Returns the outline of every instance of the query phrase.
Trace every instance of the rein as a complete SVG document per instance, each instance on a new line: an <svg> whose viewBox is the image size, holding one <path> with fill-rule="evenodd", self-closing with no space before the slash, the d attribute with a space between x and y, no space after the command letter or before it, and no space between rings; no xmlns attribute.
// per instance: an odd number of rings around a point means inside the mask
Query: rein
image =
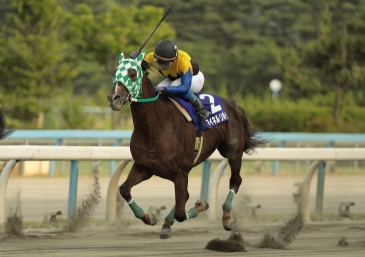
<svg viewBox="0 0 365 257"><path fill-rule="evenodd" d="M152 102L156 101L159 97L160 93L158 92L156 96L151 98L131 98L130 97L131 101L139 103L143 103Z"/></svg>
<svg viewBox="0 0 365 257"><path fill-rule="evenodd" d="M156 96L155 97L147 98L131 98L130 97L131 101L139 103L145 103L152 102L156 101L159 97L160 96L160 92L157 92ZM149 83L152 88L153 92L154 91L154 87L153 89L152 83ZM148 73L146 70L144 76L147 76L148 74ZM145 79L149 80L148 78Z"/></svg>

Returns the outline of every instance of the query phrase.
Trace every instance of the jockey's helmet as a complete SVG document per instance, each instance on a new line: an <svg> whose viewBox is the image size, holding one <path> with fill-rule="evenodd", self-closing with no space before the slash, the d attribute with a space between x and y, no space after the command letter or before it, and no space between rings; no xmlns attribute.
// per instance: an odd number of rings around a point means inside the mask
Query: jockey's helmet
<svg viewBox="0 0 365 257"><path fill-rule="evenodd" d="M154 52L154 57L157 59L161 61L165 61L169 62L174 60L175 58L176 60L178 50L177 47L173 41L167 40L161 40L156 46Z"/></svg>

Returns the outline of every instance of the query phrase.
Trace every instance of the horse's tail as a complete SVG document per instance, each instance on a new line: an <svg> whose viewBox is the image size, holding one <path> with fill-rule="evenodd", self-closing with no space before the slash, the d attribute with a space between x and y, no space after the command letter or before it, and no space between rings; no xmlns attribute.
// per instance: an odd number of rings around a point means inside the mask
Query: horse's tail
<svg viewBox="0 0 365 257"><path fill-rule="evenodd" d="M230 101L236 106L236 109L240 117L244 130L245 139L244 152L247 154L251 154L255 152L255 148L260 147L264 147L265 144L271 140L262 137L257 134L261 131L257 128L251 127L245 112L243 108L241 106L237 105L235 101L234 100Z"/></svg>
<svg viewBox="0 0 365 257"><path fill-rule="evenodd" d="M6 129L6 124L5 119L3 113L2 106L0 109L0 140L5 138L14 132L14 130L10 130Z"/></svg>

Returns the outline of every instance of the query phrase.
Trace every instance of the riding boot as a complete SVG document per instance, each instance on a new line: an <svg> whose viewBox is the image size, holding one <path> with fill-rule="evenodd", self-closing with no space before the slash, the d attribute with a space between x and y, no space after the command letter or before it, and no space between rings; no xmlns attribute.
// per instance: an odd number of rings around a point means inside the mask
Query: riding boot
<svg viewBox="0 0 365 257"><path fill-rule="evenodd" d="M211 113L208 111L207 110L199 99L192 93L187 99L194 107L197 113L198 119L201 124L210 129L212 128L205 120L208 118Z"/></svg>

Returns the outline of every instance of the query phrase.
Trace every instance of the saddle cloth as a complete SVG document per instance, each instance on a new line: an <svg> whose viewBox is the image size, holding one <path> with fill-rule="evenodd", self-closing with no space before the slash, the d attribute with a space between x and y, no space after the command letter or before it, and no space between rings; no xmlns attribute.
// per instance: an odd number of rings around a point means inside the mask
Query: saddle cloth
<svg viewBox="0 0 365 257"><path fill-rule="evenodd" d="M220 99L217 95L211 94L194 94L198 97L205 107L211 114L206 120L207 124L213 127L224 122L228 121L228 116L225 111L223 107L222 103ZM189 121L193 122L196 131L201 130L205 130L207 129L204 125L199 123L198 117L194 108L191 103L187 102L181 98L176 96L169 96L176 106L176 103L185 110L191 118L190 120L184 112L179 108L187 119Z"/></svg>

